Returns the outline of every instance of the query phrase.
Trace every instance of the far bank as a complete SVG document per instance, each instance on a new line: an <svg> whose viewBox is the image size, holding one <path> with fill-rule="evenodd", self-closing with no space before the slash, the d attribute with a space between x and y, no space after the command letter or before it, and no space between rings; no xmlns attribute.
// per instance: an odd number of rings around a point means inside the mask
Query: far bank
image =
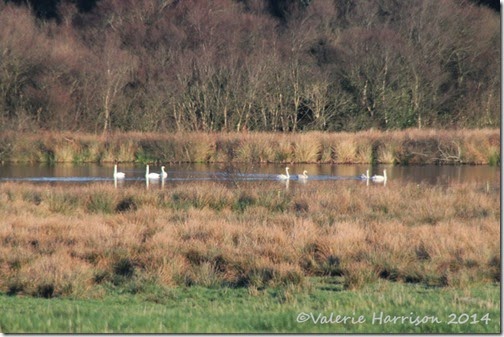
<svg viewBox="0 0 504 337"><path fill-rule="evenodd" d="M399 131L365 131L353 133L326 133L320 132L292 133L117 133L102 135L79 133L58 133L50 132L33 134L27 133L6 132L0 135L0 162L40 162L57 163L72 162L76 163L91 162L190 163L317 163L350 164L395 164L399 165L454 164L469 164L500 165L500 129L468 129L458 130L410 129Z"/></svg>

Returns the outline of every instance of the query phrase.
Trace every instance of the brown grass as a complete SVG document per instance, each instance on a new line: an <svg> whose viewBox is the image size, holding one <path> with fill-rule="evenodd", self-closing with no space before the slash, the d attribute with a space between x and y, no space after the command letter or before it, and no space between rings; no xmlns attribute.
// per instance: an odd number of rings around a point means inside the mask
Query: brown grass
<svg viewBox="0 0 504 337"><path fill-rule="evenodd" d="M368 131L353 133L328 133L316 132L289 134L263 133L188 133L166 134L142 133L137 132L112 134L106 136L86 134L58 133L22 134L7 132L0 135L0 161L21 162L149 162L159 161L168 162L240 162L260 163L264 162L293 163L369 163L402 164L500 164L500 130L492 129L466 130L410 130L388 132Z"/></svg>
<svg viewBox="0 0 504 337"><path fill-rule="evenodd" d="M147 191L132 187L117 190L110 186L49 187L29 184L2 183L0 190L0 290L9 293L21 293L37 296L87 296L106 282L120 285L132 280L150 280L167 286L188 285L249 287L253 289L277 285L303 285L306 277L324 275L341 276L347 289L355 289L381 278L396 282L422 283L429 286L464 287L473 282L500 282L500 210L498 185L489 190L475 183L456 184L446 187L410 184L402 186L391 180L386 187L343 182L336 189L319 184L316 193L308 189L289 192L264 183L245 190L230 189L220 184L209 182L181 185L168 191ZM118 206L126 200L136 206L126 210Z"/></svg>

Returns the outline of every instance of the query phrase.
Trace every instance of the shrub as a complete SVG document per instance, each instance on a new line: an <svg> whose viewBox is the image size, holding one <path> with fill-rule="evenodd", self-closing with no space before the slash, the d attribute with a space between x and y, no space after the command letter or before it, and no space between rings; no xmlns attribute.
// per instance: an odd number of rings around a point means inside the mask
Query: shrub
<svg viewBox="0 0 504 337"><path fill-rule="evenodd" d="M100 213L109 214L113 212L114 208L113 204L114 204L113 198L110 194L105 191L97 191L89 196L87 203L87 210L92 213Z"/></svg>
<svg viewBox="0 0 504 337"><path fill-rule="evenodd" d="M117 205L115 209L116 214L117 213L121 213L131 211L136 211L138 207L133 197L129 196L121 200Z"/></svg>

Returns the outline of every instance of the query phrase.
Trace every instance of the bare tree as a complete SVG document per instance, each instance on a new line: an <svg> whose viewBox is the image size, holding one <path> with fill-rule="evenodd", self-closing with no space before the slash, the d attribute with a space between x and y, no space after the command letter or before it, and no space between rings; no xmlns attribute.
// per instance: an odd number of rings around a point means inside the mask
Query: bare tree
<svg viewBox="0 0 504 337"><path fill-rule="evenodd" d="M500 93L499 60L500 22L497 14L468 0L442 0L283 1L275 5L269 0L162 1L100 0L90 12L81 12L70 0L62 0L57 8L57 22L49 18L35 18L28 9L4 3L0 4L0 120L2 128L32 129L36 128L82 130L106 133L111 130L172 131L244 131L355 130L373 127L384 129L415 127L497 126L500 119Z"/></svg>
<svg viewBox="0 0 504 337"><path fill-rule="evenodd" d="M102 52L102 64L100 70L102 74L104 81L102 89L103 133L106 133L110 128L113 106L119 98L122 90L132 77L134 69L136 68L136 59L128 52L120 49L119 45L120 41L115 33L106 34L105 42Z"/></svg>

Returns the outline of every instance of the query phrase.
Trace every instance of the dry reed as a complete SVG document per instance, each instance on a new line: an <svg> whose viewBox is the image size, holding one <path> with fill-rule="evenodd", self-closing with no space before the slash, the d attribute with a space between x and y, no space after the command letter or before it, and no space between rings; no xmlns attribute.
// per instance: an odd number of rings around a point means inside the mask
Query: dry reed
<svg viewBox="0 0 504 337"><path fill-rule="evenodd" d="M131 187L117 190L110 186L47 187L42 185L6 183L0 184L0 290L10 293L21 293L37 296L85 296L104 283L119 285L136 280L148 279L167 286L188 285L249 287L255 289L277 285L303 285L307 276L330 275L343 277L347 289L355 289L381 278L396 282L411 282L434 286L464 287L473 282L500 282L500 209L498 188L489 190L475 183L456 184L446 187L410 184L400 186L392 180L385 186L367 186L344 181L337 190L317 184L317 193L307 190L299 190L294 194L266 184L242 190L230 189L221 184L209 182L179 186L169 191L146 191Z"/></svg>
<svg viewBox="0 0 504 337"><path fill-rule="evenodd" d="M293 162L328 163L332 162L341 163L432 164L500 164L500 130L491 129L469 130L411 130L387 132L367 131L352 133L327 133L315 132L291 134L257 133L228 133L224 134L190 133L164 134L140 133L122 133L103 136L86 134L54 133L44 133L33 135L21 135L7 131L0 136L0 161L15 162L152 162L156 161L171 162L271 162L288 163Z"/></svg>

